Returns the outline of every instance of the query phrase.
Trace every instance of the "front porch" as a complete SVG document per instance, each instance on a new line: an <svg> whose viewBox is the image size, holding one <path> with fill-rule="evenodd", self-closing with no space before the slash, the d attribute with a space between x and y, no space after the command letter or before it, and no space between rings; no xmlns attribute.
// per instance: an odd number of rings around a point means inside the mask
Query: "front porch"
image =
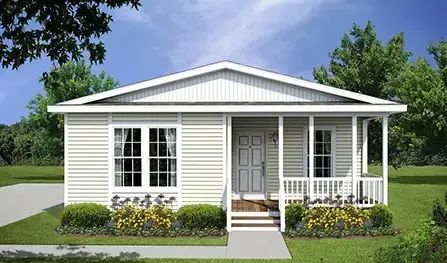
<svg viewBox="0 0 447 263"><path fill-rule="evenodd" d="M388 169L387 164L388 116L332 116L328 116L293 116L287 115L259 117L249 116L226 116L226 172L227 176L226 185L227 192L226 196L227 212L227 225L235 226L235 214L247 213L251 216L269 216L268 223L277 221L281 231L285 230L285 207L290 203L309 201L329 204L354 202L357 206L367 208L377 204L387 204L387 185ZM368 121L374 118L382 118L383 130L383 169L382 176L368 174L367 157Z"/></svg>

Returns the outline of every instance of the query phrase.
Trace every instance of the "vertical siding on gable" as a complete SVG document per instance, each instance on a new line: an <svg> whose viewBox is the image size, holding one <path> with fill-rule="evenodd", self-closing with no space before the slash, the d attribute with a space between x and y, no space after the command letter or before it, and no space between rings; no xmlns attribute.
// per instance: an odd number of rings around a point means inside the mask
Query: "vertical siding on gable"
<svg viewBox="0 0 447 263"><path fill-rule="evenodd" d="M67 113L67 144L65 148L67 158L64 162L66 167L67 175L66 187L67 191L67 205L71 203L86 202L93 202L107 205L109 200L108 195L108 113L89 113L83 114Z"/></svg>
<svg viewBox="0 0 447 263"><path fill-rule="evenodd" d="M221 206L224 199L224 165L224 138L223 117L223 113L182 113L182 205L203 203L207 203Z"/></svg>
<svg viewBox="0 0 447 263"><path fill-rule="evenodd" d="M107 99L106 102L245 102L249 101L254 102L295 102L324 101L350 101L349 99L288 84L246 74L228 70L219 71L163 85L142 90Z"/></svg>

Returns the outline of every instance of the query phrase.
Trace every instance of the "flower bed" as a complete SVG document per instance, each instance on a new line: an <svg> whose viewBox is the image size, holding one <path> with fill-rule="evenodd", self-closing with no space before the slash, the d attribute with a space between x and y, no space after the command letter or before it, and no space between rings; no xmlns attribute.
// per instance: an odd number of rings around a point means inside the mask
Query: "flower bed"
<svg viewBox="0 0 447 263"><path fill-rule="evenodd" d="M226 235L227 233L225 229L210 228L206 229L190 229L182 227L181 228L169 229L164 228L156 229L152 228L148 229L122 228L105 226L101 227L86 228L85 227L58 226L60 227L55 228L55 232L62 235L75 235L98 236L130 236L153 237L179 237L183 236L196 237L221 237Z"/></svg>
<svg viewBox="0 0 447 263"><path fill-rule="evenodd" d="M109 236L131 236L154 237L177 237L181 236L198 237L221 237L227 234L225 229L226 219L225 211L220 207L209 205L193 205L183 207L177 212L167 207L171 199L167 200L163 200L163 195L160 194L152 203L148 194L143 200L137 198L120 201L118 196L113 197L112 211L105 207L97 204L87 203L70 205L65 208L61 218L61 226L55 227L55 232L62 235Z"/></svg>
<svg viewBox="0 0 447 263"><path fill-rule="evenodd" d="M392 227L393 214L387 206L383 205L377 205L370 209L364 209L356 207L352 204L336 206L331 206L323 204L307 206L297 203L286 206L286 224L287 228L285 232L285 236L293 238L298 237L313 237L317 238L332 237L336 238L357 236L388 236L397 235L400 231Z"/></svg>

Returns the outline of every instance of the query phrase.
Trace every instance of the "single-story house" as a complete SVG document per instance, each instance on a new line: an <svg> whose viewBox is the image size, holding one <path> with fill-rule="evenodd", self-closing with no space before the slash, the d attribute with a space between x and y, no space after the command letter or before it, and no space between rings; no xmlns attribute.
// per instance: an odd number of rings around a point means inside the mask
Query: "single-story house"
<svg viewBox="0 0 447 263"><path fill-rule="evenodd" d="M175 209L188 204L208 203L223 207L227 212L228 231L253 229L274 230L285 230L285 207L292 202L301 202L305 199L316 200L357 200L359 206L366 207L388 202L388 118L390 114L407 111L407 106L390 101L316 83L298 78L228 61L223 61L172 74L49 106L48 111L62 113L65 117L65 205L81 202L93 202L110 206L113 196L143 198L148 194L155 196L162 194L172 201L170 205ZM382 176L369 175L367 154L368 120L382 118L383 160Z"/></svg>

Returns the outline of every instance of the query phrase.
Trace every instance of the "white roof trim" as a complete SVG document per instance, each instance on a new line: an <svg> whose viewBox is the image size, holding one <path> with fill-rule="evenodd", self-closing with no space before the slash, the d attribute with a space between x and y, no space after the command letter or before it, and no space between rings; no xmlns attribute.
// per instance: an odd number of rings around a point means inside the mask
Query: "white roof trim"
<svg viewBox="0 0 447 263"><path fill-rule="evenodd" d="M78 112L86 113L111 112L226 112L231 113L276 112L307 113L388 113L405 112L407 109L407 105L398 104L376 105L372 104L354 105L349 105L154 105L69 105L58 105L48 106L48 112L55 112L73 113Z"/></svg>
<svg viewBox="0 0 447 263"><path fill-rule="evenodd" d="M112 97L168 83L196 76L213 72L220 70L227 69L256 76L306 88L359 101L372 104L397 104L394 102L358 93L336 88L297 78L265 70L228 61L223 61L196 68L145 81L125 86L111 90L59 103L58 105L79 105L101 100Z"/></svg>

